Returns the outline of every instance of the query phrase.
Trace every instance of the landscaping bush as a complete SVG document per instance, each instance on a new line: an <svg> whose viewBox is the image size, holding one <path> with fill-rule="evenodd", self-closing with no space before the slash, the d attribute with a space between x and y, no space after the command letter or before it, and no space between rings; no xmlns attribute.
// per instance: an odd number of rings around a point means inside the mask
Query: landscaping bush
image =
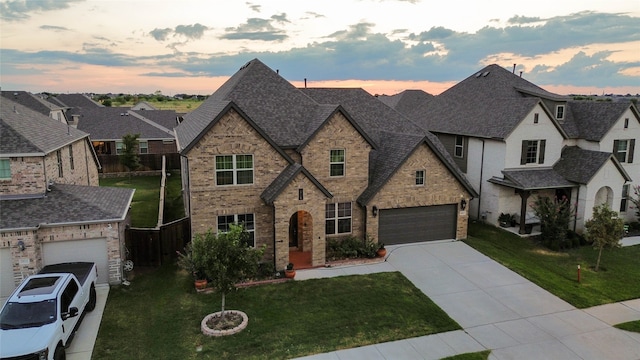
<svg viewBox="0 0 640 360"><path fill-rule="evenodd" d="M362 239L352 236L340 239L329 239L327 242L327 258L333 260L352 258L372 258L376 256L376 252L379 248L379 245L370 238Z"/></svg>
<svg viewBox="0 0 640 360"><path fill-rule="evenodd" d="M573 241L568 238L568 227L570 220L575 215L575 209L569 203L569 199L565 197L560 199L556 198L552 200L548 197L539 197L532 206L537 216L540 220L541 228L541 241L544 246L554 251L558 251L562 249L568 249L573 247Z"/></svg>

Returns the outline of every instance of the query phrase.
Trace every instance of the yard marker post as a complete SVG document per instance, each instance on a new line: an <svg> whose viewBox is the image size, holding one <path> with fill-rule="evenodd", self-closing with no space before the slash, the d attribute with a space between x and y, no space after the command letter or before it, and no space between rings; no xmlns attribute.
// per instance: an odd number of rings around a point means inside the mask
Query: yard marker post
<svg viewBox="0 0 640 360"><path fill-rule="evenodd" d="M582 282L581 281L581 268L580 264L577 265L577 269L578 283Z"/></svg>

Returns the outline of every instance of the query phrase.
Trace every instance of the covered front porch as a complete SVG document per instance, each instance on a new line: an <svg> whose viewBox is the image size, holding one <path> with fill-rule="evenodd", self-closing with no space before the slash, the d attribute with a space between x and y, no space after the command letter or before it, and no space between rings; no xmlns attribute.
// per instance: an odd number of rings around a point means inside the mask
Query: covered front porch
<svg viewBox="0 0 640 360"><path fill-rule="evenodd" d="M568 180L549 167L541 169L511 170L502 170L504 178L493 177L488 181L504 188L500 201L500 214L510 214L511 218L508 225L500 225L506 230L522 236L534 236L540 234L540 219L536 216L533 204L538 197L548 197L554 199L567 199L572 202L577 198L577 194L573 194L573 189L580 186ZM509 211L516 208L516 212Z"/></svg>

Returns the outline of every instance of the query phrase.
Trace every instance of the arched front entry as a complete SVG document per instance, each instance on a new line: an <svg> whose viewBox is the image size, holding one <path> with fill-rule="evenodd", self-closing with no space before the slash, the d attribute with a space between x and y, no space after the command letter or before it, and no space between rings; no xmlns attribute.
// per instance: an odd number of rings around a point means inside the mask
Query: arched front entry
<svg viewBox="0 0 640 360"><path fill-rule="evenodd" d="M300 210L291 215L289 222L289 262L293 263L296 269L307 268L312 267L313 234L313 220L311 214L304 210Z"/></svg>
<svg viewBox="0 0 640 360"><path fill-rule="evenodd" d="M600 188L596 194L594 203L594 207L597 206L604 204L607 204L609 208L612 208L613 204L613 190L609 187L607 186L603 186L605 187Z"/></svg>

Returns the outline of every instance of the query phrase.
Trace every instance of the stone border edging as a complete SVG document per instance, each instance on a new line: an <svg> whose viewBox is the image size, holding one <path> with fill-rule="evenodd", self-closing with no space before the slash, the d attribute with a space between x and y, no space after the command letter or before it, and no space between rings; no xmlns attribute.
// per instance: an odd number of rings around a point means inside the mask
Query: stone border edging
<svg viewBox="0 0 640 360"><path fill-rule="evenodd" d="M232 335L237 333L246 328L248 324L248 317L244 312L236 310L226 310L225 312L241 315L243 319L240 325L234 328L225 330L216 330L212 329L207 326L207 322L212 318L220 315L222 312L216 312L205 316L201 322L201 330L204 335L217 337L222 336Z"/></svg>

